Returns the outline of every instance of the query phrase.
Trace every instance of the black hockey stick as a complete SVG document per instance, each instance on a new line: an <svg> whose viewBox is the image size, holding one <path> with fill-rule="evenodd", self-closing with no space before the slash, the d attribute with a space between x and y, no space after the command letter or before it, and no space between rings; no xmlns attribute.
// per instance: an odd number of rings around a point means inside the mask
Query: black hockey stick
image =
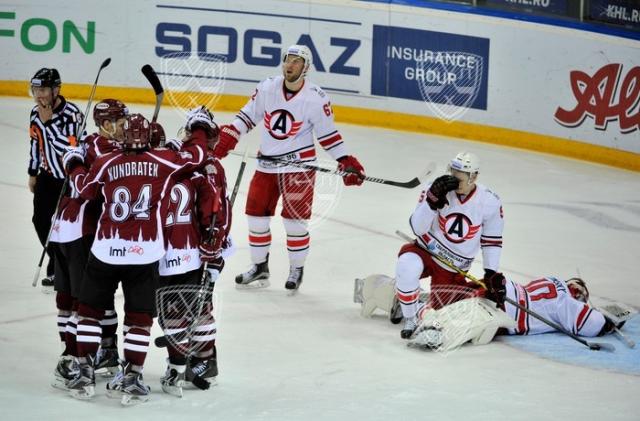
<svg viewBox="0 0 640 421"><path fill-rule="evenodd" d="M587 341L567 330L559 324L547 319L535 312L521 305L517 302L505 296L505 301L560 332L568 336L592 350L600 350L614 352L615 348L612 344L597 342L591 342ZM435 254L428 250L425 250L432 256L439 261L468 279L486 289L486 286L483 281L468 273L460 269L447 260ZM397 229L396 234L404 240L413 242L413 239Z"/></svg>
<svg viewBox="0 0 640 421"><path fill-rule="evenodd" d="M165 347L172 343L177 343L181 342L186 339L190 335L186 330L170 335L165 335L155 338L154 342L155 346L160 348ZM243 160L240 166L237 177L235 182L230 200L230 206L232 209L244 172L246 166L246 162L248 154L248 144L243 156ZM203 273L203 277L206 273L206 267L207 263L205 261L205 267Z"/></svg>
<svg viewBox="0 0 640 421"><path fill-rule="evenodd" d="M90 94L83 120L81 124L80 130L78 130L76 134L79 141L81 139L87 124L88 115L95 93L101 71L109 65L111 61L111 57L104 60L99 69ZM54 223L52 223L46 239L32 283L32 287L36 287L38 279L46 252L49 244L52 231L54 227ZM68 186L69 181L68 176L66 176L62 188L57 201L53 216L54 216L53 221L56 221L59 209L59 206Z"/></svg>
<svg viewBox="0 0 640 421"><path fill-rule="evenodd" d="M332 169L320 167L301 162L288 160L281 157L263 156L249 155L250 158L265 161L272 162L286 166L288 165L309 170L322 172L336 175L343 177L354 172L341 171L336 169ZM368 176L361 177L364 181L404 188L412 189L420 185L425 181L426 177L432 173L435 169L435 163L431 161L425 171L417 177L405 182L388 180L380 178ZM239 155L236 151L230 154Z"/></svg>
<svg viewBox="0 0 640 421"><path fill-rule="evenodd" d="M156 122L158 117L162 101L163 101L164 91L163 87L155 71L150 64L145 64L141 69L142 72L147 79L150 83L155 93L156 97L156 101L152 122Z"/></svg>

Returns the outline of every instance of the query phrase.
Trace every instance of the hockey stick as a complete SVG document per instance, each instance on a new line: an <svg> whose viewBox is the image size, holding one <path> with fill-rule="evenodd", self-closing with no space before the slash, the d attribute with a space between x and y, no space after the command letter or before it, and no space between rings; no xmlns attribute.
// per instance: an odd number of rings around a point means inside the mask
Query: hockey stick
<svg viewBox="0 0 640 421"><path fill-rule="evenodd" d="M188 334L186 330L170 335L165 335L155 338L154 343L156 347L167 347L169 344L181 342L187 338ZM246 162L248 154L248 144L243 155L243 160L240 166L233 189L232 194L230 200L230 207L232 210L243 175L246 166ZM207 263L205 261L205 267L203 273L203 277L206 272L206 267Z"/></svg>
<svg viewBox="0 0 640 421"><path fill-rule="evenodd" d="M150 83L155 93L156 97L156 101L152 122L156 122L158 117L162 101L163 101L164 91L163 87L155 71L150 64L145 64L141 69L142 72L147 79Z"/></svg>
<svg viewBox="0 0 640 421"><path fill-rule="evenodd" d="M354 173L350 171L343 171L325 168L296 161L293 161L278 157L250 155L248 156L253 159L277 163L277 164L288 165L309 170L327 173L342 177ZM412 189L422 184L425 180L435 169L436 165L434 162L430 162L424 172L417 177L405 182L388 180L380 178L368 176L361 177L364 181L404 188ZM238 155L240 154L232 151L231 154Z"/></svg>
<svg viewBox="0 0 640 421"><path fill-rule="evenodd" d="M90 110L90 107L94 97L101 71L109 65L111 61L111 57L104 60L99 69L91 91L80 130L76 134L80 140L87 124L87 116ZM42 251L32 283L32 287L36 287L38 279L46 252L49 244L52 231L54 227L54 223L52 222ZM68 175L65 179L59 195L57 201L53 216L53 220L54 222L57 218L60 203L66 191L69 182Z"/></svg>
<svg viewBox="0 0 640 421"><path fill-rule="evenodd" d="M600 350L614 352L616 348L612 345L607 343L595 342L590 342L583 339L567 330L558 324L545 318L537 313L521 305L517 302L505 296L504 298L506 302L518 308L533 317L562 333L568 336L592 350ZM442 263L476 284L481 286L486 290L486 286L483 281L468 273L460 269L447 260L425 249L431 256ZM409 241L413 242L413 239L397 229L396 234L403 239Z"/></svg>

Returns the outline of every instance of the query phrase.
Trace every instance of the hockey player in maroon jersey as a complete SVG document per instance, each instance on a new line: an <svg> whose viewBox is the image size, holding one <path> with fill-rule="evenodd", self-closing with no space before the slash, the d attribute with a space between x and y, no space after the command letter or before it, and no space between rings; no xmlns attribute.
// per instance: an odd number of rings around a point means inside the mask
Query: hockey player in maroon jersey
<svg viewBox="0 0 640 421"><path fill-rule="evenodd" d="M90 399L95 393L94 361L100 342L100 321L111 302L117 286L121 281L125 300L125 325L129 327L124 338L124 358L122 362L122 376L109 384L113 396L121 394L122 405L128 405L149 399L149 388L143 383L142 372L147 352L154 308L154 293L157 281L158 262L165 252L162 224L161 201L167 194L173 178L192 172L205 160L205 152L197 144L181 154L168 150L149 150L150 124L141 114L134 114L127 117L124 128L125 137L122 151L116 151L98 158L89 171L76 163L84 161L82 150L70 150L65 155L65 166L70 173L70 180L82 198L92 200L101 195L104 201L94 241L83 278L83 283L79 298L77 336L79 373L68 385L72 396L79 399Z"/></svg>
<svg viewBox="0 0 640 421"><path fill-rule="evenodd" d="M74 365L73 357L77 357L76 344L77 309L82 277L96 229L98 211L97 204L78 197L77 191L71 189L61 200L50 238L52 251L55 256L55 288L57 293L56 300L58 311L58 326L61 338L65 345L65 349L54 371L54 387L66 389L66 384L73 376L72 372ZM84 138L82 147L86 152L85 163L89 168L97 157L118 149L124 137L123 128L128 109L120 100L105 99L94 106L93 116L98 132ZM113 307L105 311L105 317L101 320L102 330L102 341L96 370L114 371L118 365L118 359L116 333L117 327L117 316Z"/></svg>
<svg viewBox="0 0 640 421"><path fill-rule="evenodd" d="M232 123L221 127L220 140L215 150L216 156L223 158L236 145L241 134L245 134L258 125L262 127L259 155L305 163L316 162L314 134L323 149L334 159L338 160L338 169L351 172L343 178L344 185L361 185L364 168L353 155L349 155L341 136L335 125L330 99L322 89L305 78L312 64L312 56L308 46L294 45L288 48L283 56L282 75L270 78L260 82L247 104L241 109ZM282 216L287 236L290 270L284 288L291 290L298 289L303 278L303 268L309 251L310 237L308 230L308 222L311 217L316 172L289 165L276 165L271 161L258 159L258 168L251 181L245 211L248 218L250 252L253 265L248 271L237 276L236 283L241 288L265 287L269 285L268 259L271 242L270 222L281 195L283 205Z"/></svg>
<svg viewBox="0 0 640 421"><path fill-rule="evenodd" d="M405 244L400 250L396 268L397 296L405 323L401 333L403 339L409 339L417 326L416 312L419 295L419 280L430 276L432 306L435 308L465 297L452 296L450 284L475 288L473 284L467 283L463 276L432 257L433 253L464 271L469 269L477 253L481 248L486 279L498 270L502 244L503 216L501 201L497 195L483 185L476 183L480 167L478 159L473 153L461 152L452 159L449 166L450 174L441 176L425 187L420 197L419 202L410 218L410 225L417 239L413 243Z"/></svg>
<svg viewBox="0 0 640 421"><path fill-rule="evenodd" d="M219 163L212 155L208 154L206 163L201 170L177 179L166 199L168 209L165 224L165 237L167 252L159 262L160 288L190 285L199 285L202 278L203 262L208 261L208 275L214 283L224 264L222 256L222 245L227 232L226 213L229 207L220 204L226 201L224 172ZM211 297L207 296L191 344L181 347L168 344L168 367L161 381L163 391L181 398L183 383L193 380L194 373L202 378L211 378L217 376L217 367L215 341L216 328ZM184 130L185 138L179 142L172 140L167 144L171 147L188 147L193 143L205 148L210 152L218 138L219 129L207 107L198 107L188 113ZM186 330L189 324L187 308L173 303L173 294L166 304L166 314L162 314L161 325L166 335L177 334ZM217 213L214 229L210 232L213 207L220 209ZM185 355L185 348L193 350L196 355ZM221 175L222 179L216 180Z"/></svg>

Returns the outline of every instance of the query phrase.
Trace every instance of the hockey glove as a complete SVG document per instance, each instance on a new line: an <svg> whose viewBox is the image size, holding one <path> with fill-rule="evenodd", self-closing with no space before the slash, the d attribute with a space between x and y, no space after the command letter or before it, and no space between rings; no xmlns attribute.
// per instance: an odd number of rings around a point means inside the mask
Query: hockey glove
<svg viewBox="0 0 640 421"><path fill-rule="evenodd" d="M338 171L348 172L349 174L343 176L343 182L345 186L357 185L358 186L362 185L365 174L364 168L360 163L354 156L350 155L346 155L338 159Z"/></svg>
<svg viewBox="0 0 640 421"><path fill-rule="evenodd" d="M493 271L489 269L485 269L484 282L486 286L485 298L495 302L500 306L504 306L504 300L506 293L506 279L502 273Z"/></svg>
<svg viewBox="0 0 640 421"><path fill-rule="evenodd" d="M183 145L183 141L179 139L172 138L168 140L167 140L165 144L165 148L166 147L177 152L180 151Z"/></svg>
<svg viewBox="0 0 640 421"><path fill-rule="evenodd" d="M459 185L459 180L453 176L449 175L443 175L435 179L428 191L426 200L429 206L432 210L438 210L449 204L448 200L446 198L447 193L457 189Z"/></svg>
<svg viewBox="0 0 640 421"><path fill-rule="evenodd" d="M163 128L160 123L154 122L150 122L150 138L149 142L151 147L154 148L164 145L166 141L166 137L165 132Z"/></svg>
<svg viewBox="0 0 640 421"><path fill-rule="evenodd" d="M240 133L236 127L230 124L231 125L225 125L221 127L219 135L219 139L214 149L214 156L219 159L221 159L227 156L231 150L233 150L239 141Z"/></svg>
<svg viewBox="0 0 640 421"><path fill-rule="evenodd" d="M63 166L68 175L70 174L77 165L82 165L84 162L85 152L82 147L70 147L65 147L65 152L62 159Z"/></svg>

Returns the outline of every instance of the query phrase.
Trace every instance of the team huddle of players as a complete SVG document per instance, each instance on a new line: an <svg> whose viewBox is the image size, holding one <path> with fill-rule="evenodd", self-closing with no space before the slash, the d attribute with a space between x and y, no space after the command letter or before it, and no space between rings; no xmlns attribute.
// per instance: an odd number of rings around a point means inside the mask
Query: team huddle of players
<svg viewBox="0 0 640 421"><path fill-rule="evenodd" d="M290 266L284 287L295 292L300 287L310 244L308 226L313 204L315 172L294 164L316 162L315 140L337 163L345 185L362 185L365 168L348 150L334 124L331 103L325 91L305 78L313 60L308 47L293 45L283 55L282 74L262 81L231 124L218 127L210 110L203 106L188 111L180 139L166 139L162 125L133 113L118 99L105 99L94 105L93 119L98 131L88 136L73 130L85 116L59 95L60 79L55 69L41 69L31 81L37 104L32 112L30 188L38 190L35 174L53 176L58 165L66 175L69 186L54 214L51 237L59 333L65 349L56 366L54 386L67 390L77 399L89 399L95 395L96 372L114 375L107 385L107 394L128 405L147 400L150 390L141 376L149 346L158 287L199 284L204 279L214 283L224 266L225 251L230 248L231 206L224 169L220 162L236 145L240 137L257 126L262 126L258 165L250 184L245 211L248 219L251 268L234 279L239 288L257 288L269 286L270 223L280 197ZM565 322L578 334L595 335L612 329L607 320L585 304L588 294L585 283L578 280L566 282L547 277L523 287L505 280L499 270L504 214L499 196L476 181L480 170L478 157L463 151L451 160L447 173L426 184L409 222L416 239L400 248L394 281L369 280L360 285L357 299L368 312L377 306L390 312L393 321L405 320L400 337L413 338L427 310L444 311L468 296L452 292L452 287L478 291L478 295L502 305L505 294L529 306L556 299ZM169 322L162 326L168 336L190 332L189 341L197 342L197 352L187 354L179 344L168 344L168 366L161 380L163 391L181 397L183 384L212 381L218 373L214 311L210 302L198 308L197 325L193 327L179 308L169 309ZM480 250L484 259L486 291L468 283L460 272L467 271ZM120 284L124 293L123 356L117 353L117 317L113 295ZM538 328L523 314L507 305L504 309L516 322L510 333L532 333ZM431 291L427 302L420 290L420 279L430 277Z"/></svg>

